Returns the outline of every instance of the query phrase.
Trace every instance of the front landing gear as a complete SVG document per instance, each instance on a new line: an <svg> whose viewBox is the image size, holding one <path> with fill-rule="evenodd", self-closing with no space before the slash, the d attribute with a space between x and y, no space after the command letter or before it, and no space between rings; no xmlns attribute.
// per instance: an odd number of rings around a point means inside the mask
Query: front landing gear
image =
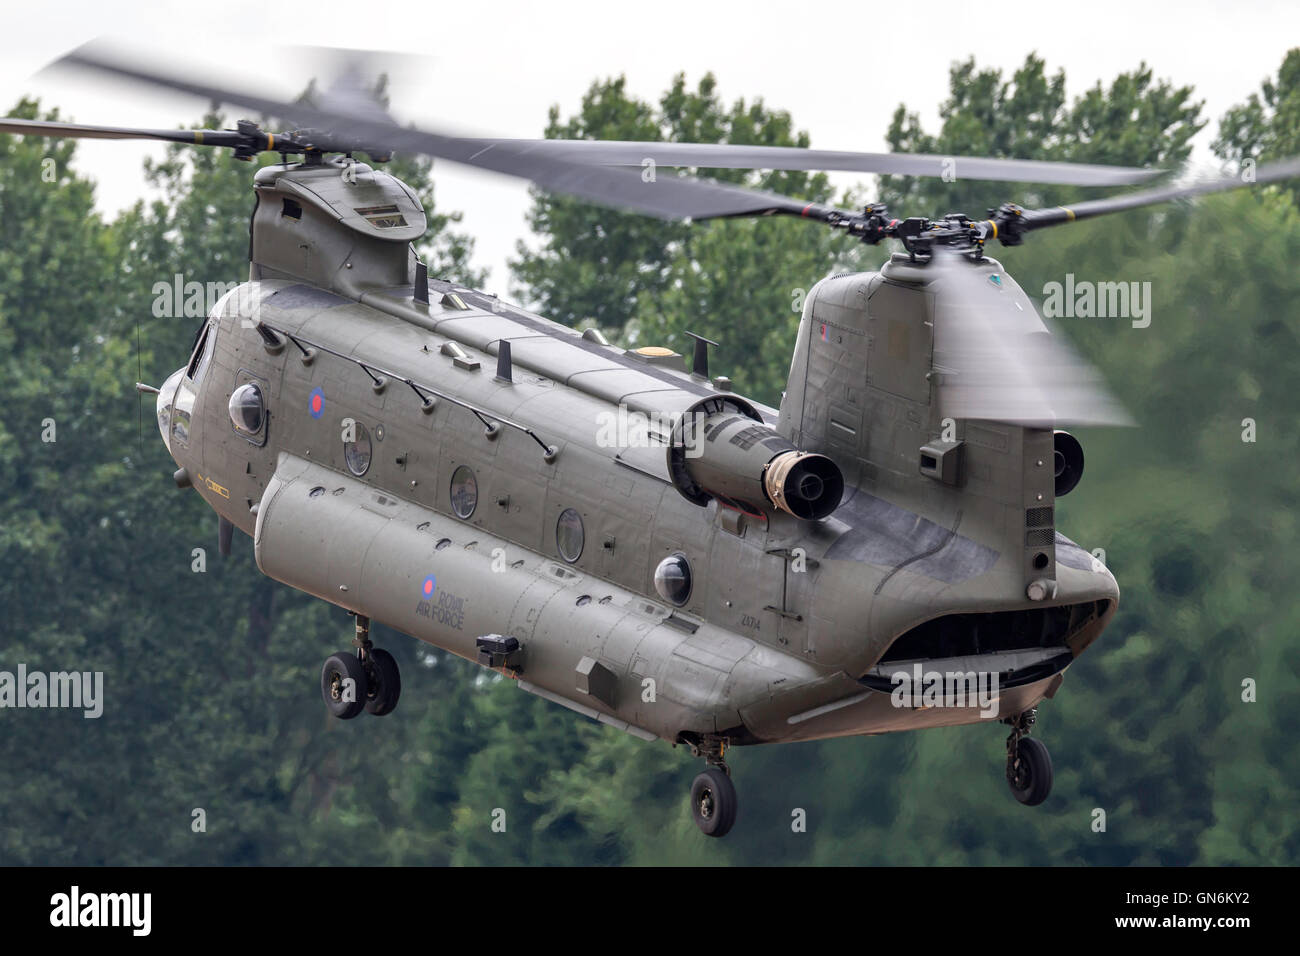
<svg viewBox="0 0 1300 956"><path fill-rule="evenodd" d="M733 826L737 815L738 801L736 790L730 778L730 772L723 758L725 744L722 739L706 737L697 744L691 744L692 755L704 757L708 766L693 781L690 796L692 816L696 824L705 835L719 838L725 836Z"/></svg>
<svg viewBox="0 0 1300 956"><path fill-rule="evenodd" d="M322 696L329 712L340 719L352 719L364 710L373 715L382 716L392 712L397 705L401 690L400 675L397 663L389 652L374 647L369 637L369 618L356 614L356 634L353 640L354 654L342 652L329 657L322 668L321 684Z"/></svg>
<svg viewBox="0 0 1300 956"><path fill-rule="evenodd" d="M1042 803L1050 793L1053 781L1053 770L1050 755L1046 746L1040 741L1027 736L1036 719L1036 709L1031 709L1005 720L1013 729L1007 741L1007 758L1006 775L1010 789L1018 801L1028 806L1034 806Z"/></svg>

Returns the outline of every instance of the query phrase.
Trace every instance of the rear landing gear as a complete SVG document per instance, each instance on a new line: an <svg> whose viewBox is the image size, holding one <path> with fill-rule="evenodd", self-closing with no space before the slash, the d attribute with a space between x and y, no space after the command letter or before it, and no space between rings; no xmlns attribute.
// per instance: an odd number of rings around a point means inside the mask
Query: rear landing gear
<svg viewBox="0 0 1300 956"><path fill-rule="evenodd" d="M1042 803L1050 793L1053 781L1053 770L1050 755L1046 746L1040 741L1028 737L1029 732L1036 719L1036 708L1003 720L1013 728L1007 742L1007 756L1006 777L1012 793L1019 802L1028 806L1034 806Z"/></svg>
<svg viewBox="0 0 1300 956"><path fill-rule="evenodd" d="M369 637L369 619L359 613L356 617L356 633L353 640L354 654L341 652L327 659L322 670L321 683L322 696L329 712L340 719L352 719L364 710L373 715L382 716L392 712L397 705L401 690L400 675L397 663L389 652L374 647Z"/></svg>
<svg viewBox="0 0 1300 956"><path fill-rule="evenodd" d="M372 715L381 716L391 713L397 704L401 689L399 669L397 663L390 653L383 649L375 648L368 652L369 661L372 666L367 672L367 688L365 710Z"/></svg>
<svg viewBox="0 0 1300 956"><path fill-rule="evenodd" d="M327 708L332 715L341 719L351 719L360 714L366 704L366 678L364 668L357 657L346 652L336 654L327 659L322 670L321 681L321 692Z"/></svg>
<svg viewBox="0 0 1300 956"><path fill-rule="evenodd" d="M708 766L693 781L690 796L692 816L696 824L705 835L719 838L725 836L733 826L737 815L738 801L736 790L730 778L730 771L723 758L725 743L722 739L705 737L699 744L691 744L692 755L704 757Z"/></svg>

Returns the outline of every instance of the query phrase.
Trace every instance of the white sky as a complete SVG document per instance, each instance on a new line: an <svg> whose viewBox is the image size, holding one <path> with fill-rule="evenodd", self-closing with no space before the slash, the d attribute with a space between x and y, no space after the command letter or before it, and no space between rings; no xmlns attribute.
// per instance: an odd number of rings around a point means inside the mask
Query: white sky
<svg viewBox="0 0 1300 956"><path fill-rule="evenodd" d="M75 0L40 5L27 0L0 0L0 107L7 111L24 92L84 123L165 127L191 122L203 112L203 102L35 73L49 61L95 36L117 37L158 65L177 65L233 86L292 97L307 79L282 45L340 46L414 53L391 69L393 114L405 121L462 132L522 137L541 135L550 105L572 114L592 79L626 73L632 93L653 102L682 69L692 83L710 69L718 76L723 100L762 97L769 106L788 110L818 148L882 151L891 113L901 101L920 113L933 133L950 62L974 54L978 65L1014 70L1031 50L1046 58L1049 72L1064 67L1070 96L1146 61L1159 77L1194 86L1211 123L1198 139L1199 158L1209 159L1208 145L1222 113L1275 74L1288 47L1300 45L1300 4L1293 0L1195 0L1147 4L1109 0L1064 4L1045 2L880 3L863 0L686 4L499 0L446 3L402 0L226 1L216 4L164 0L124 3ZM477 238L476 264L490 268L489 290L506 292L506 259L526 232L526 186L503 178L441 163L434 168L439 208L464 211L463 227ZM95 170L100 207L109 215L146 193L140 161L147 155L162 156L163 146L87 141L78 148L81 170Z"/></svg>

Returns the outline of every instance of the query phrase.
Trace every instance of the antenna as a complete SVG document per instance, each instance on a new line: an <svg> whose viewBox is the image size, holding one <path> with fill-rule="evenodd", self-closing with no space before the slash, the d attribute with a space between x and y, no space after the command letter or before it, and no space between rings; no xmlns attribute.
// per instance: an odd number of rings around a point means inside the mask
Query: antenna
<svg viewBox="0 0 1300 956"><path fill-rule="evenodd" d="M422 261L416 260L415 275L413 290L413 297L416 302L428 305L429 301L428 278L427 265Z"/></svg>
<svg viewBox="0 0 1300 956"><path fill-rule="evenodd" d="M687 330L686 335L694 339L694 350L692 366L692 375L708 380L709 375L708 366L708 346L718 347L718 343Z"/></svg>
<svg viewBox="0 0 1300 956"><path fill-rule="evenodd" d="M499 343L496 379L506 383L513 383L512 372L511 346L509 340L501 339Z"/></svg>

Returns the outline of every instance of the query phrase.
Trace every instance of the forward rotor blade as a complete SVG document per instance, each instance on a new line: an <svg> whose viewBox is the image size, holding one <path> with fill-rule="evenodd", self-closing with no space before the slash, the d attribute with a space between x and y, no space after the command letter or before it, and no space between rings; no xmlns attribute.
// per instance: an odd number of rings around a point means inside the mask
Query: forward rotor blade
<svg viewBox="0 0 1300 956"><path fill-rule="evenodd" d="M1051 332L1019 285L988 260L974 261L950 250L939 249L926 268L939 270L930 288L935 292L935 329L934 367L941 377L938 396L942 415L954 418L991 420L1041 428L1069 425L1131 425L1135 423L1106 386L1099 373L1073 349L1064 336Z"/></svg>
<svg viewBox="0 0 1300 956"><path fill-rule="evenodd" d="M584 140L512 140L479 141L511 146L560 159L609 166L645 167L648 160L657 166L709 168L823 171L851 171L891 175L944 176L978 180L1090 186L1129 185L1147 181L1162 171L1158 170L1032 160L950 157L922 154L856 152L756 145Z"/></svg>
<svg viewBox="0 0 1300 956"><path fill-rule="evenodd" d="M0 133L9 133L27 136L41 136L57 138L100 139L119 140L140 139L213 146L236 146L242 140L241 133L224 130L158 130L97 126L48 121L28 120L13 118L0 118Z"/></svg>
<svg viewBox="0 0 1300 956"><path fill-rule="evenodd" d="M85 68L257 111L268 116L288 116L316 128L311 145L323 151L365 149L364 143L381 144L386 149L411 151L527 180L547 190L606 205L665 218L706 218L784 214L825 220L832 215L846 215L828 207L770 193L680 176L643 177L640 169L594 165L550 156L532 148L540 140L524 144L452 137L411 127L402 127L369 111L328 111L298 103L290 103L148 71L116 61L83 47L54 64ZM330 131L346 131L334 140Z"/></svg>

